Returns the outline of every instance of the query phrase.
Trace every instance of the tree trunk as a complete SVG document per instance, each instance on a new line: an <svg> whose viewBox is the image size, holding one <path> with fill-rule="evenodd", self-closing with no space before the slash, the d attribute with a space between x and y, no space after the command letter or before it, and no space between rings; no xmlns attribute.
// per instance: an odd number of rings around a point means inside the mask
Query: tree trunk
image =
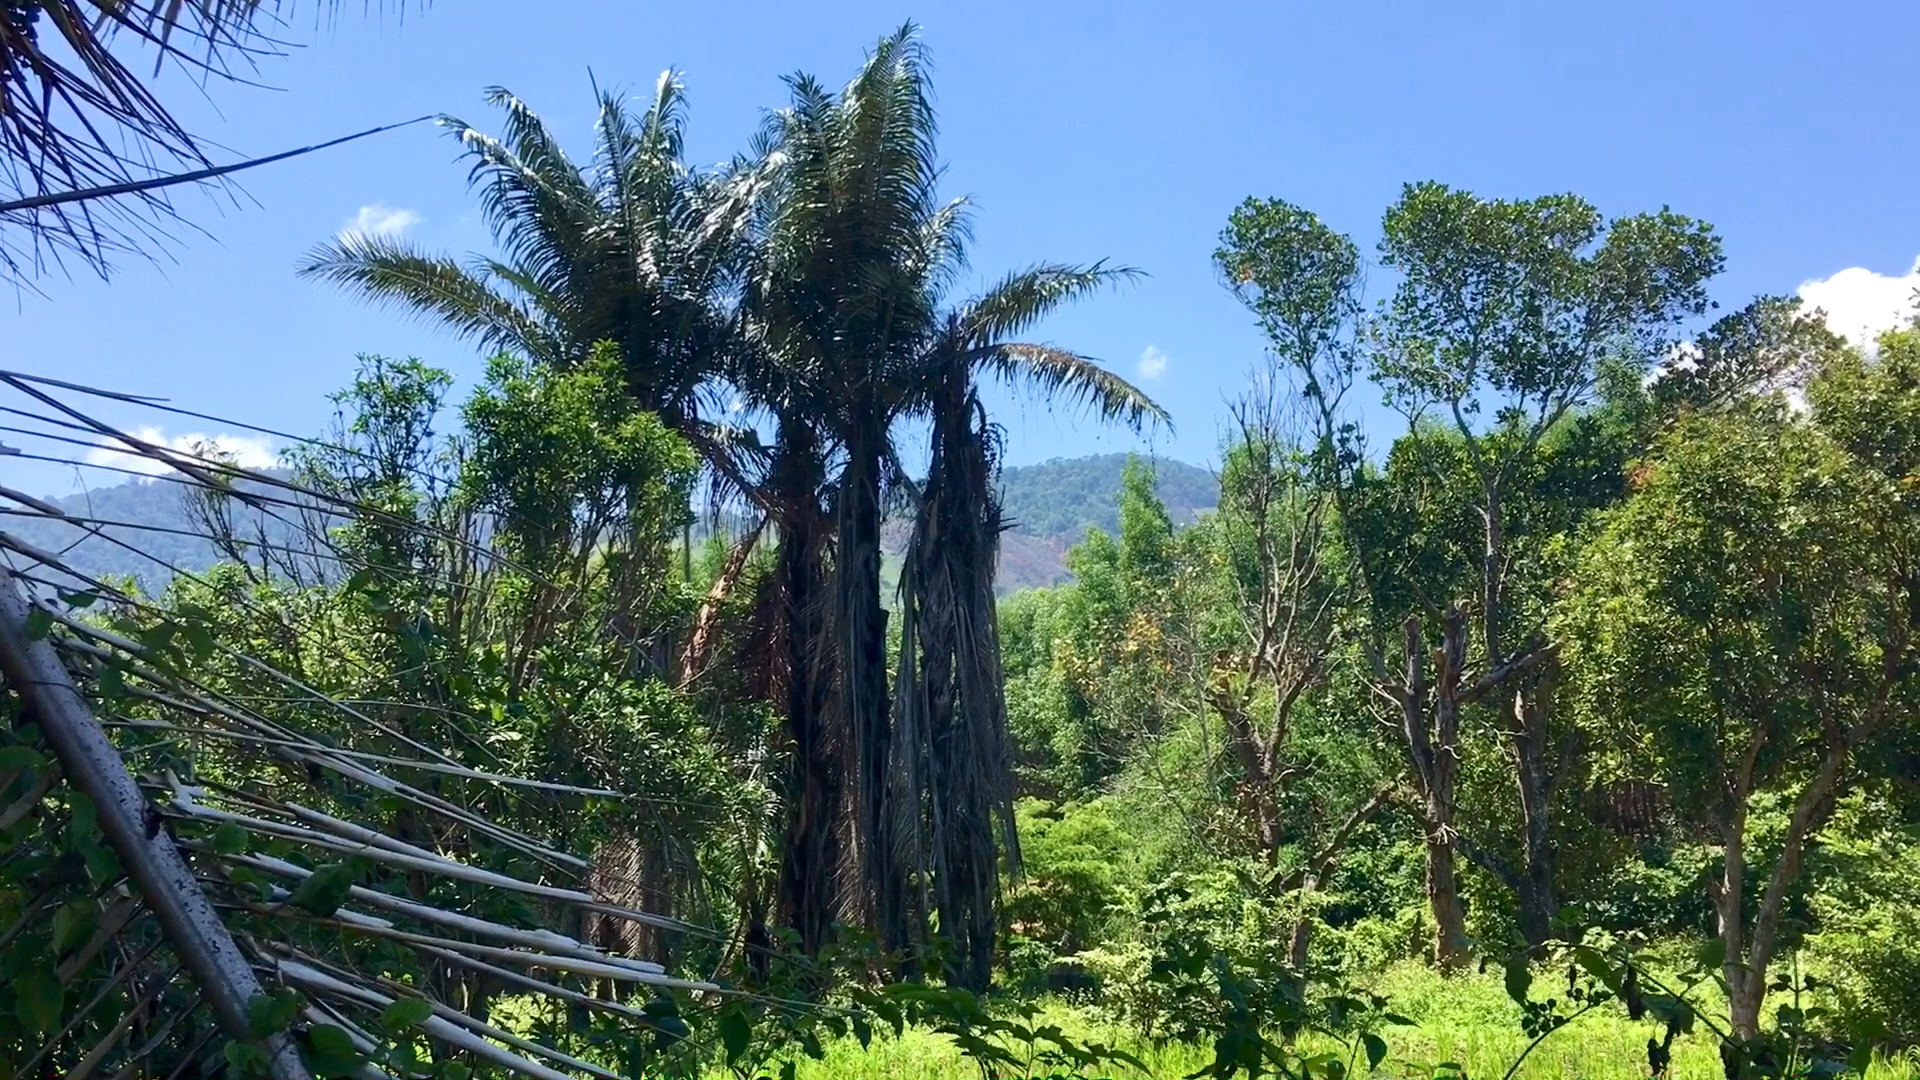
<svg viewBox="0 0 1920 1080"><path fill-rule="evenodd" d="M1432 959L1441 970L1455 970L1466 961L1468 950L1464 910L1458 888L1456 854L1449 838L1437 829L1428 833L1425 848L1425 885L1427 901L1435 922L1432 943Z"/></svg>
<svg viewBox="0 0 1920 1080"><path fill-rule="evenodd" d="M1736 791L1736 812L1723 831L1723 864L1721 880L1714 898L1719 937L1724 950L1722 974L1728 990L1730 1030L1735 1039L1746 1040L1757 1036L1759 1011L1765 984L1753 979L1745 963L1743 896L1744 888L1744 865L1745 791Z"/></svg>
<svg viewBox="0 0 1920 1080"><path fill-rule="evenodd" d="M680 682L684 687L704 671L714 636L718 629L720 609L743 573L769 518L763 515L749 533L740 538L730 552L722 569L703 601L696 617L694 627L680 661Z"/></svg>
<svg viewBox="0 0 1920 1080"><path fill-rule="evenodd" d="M1559 908L1555 886L1551 823L1552 770L1547 759L1546 717L1550 680L1535 678L1515 695L1516 730L1513 740L1516 782L1521 810L1523 865L1517 883L1520 929L1529 949L1538 950L1553 937L1553 922Z"/></svg>
<svg viewBox="0 0 1920 1080"><path fill-rule="evenodd" d="M1288 960L1289 967L1296 972L1304 971L1310 955L1311 942L1315 919L1306 906L1318 891L1320 881L1318 873L1308 872L1302 879L1299 892L1302 903L1302 910L1294 925L1289 943Z"/></svg>
<svg viewBox="0 0 1920 1080"><path fill-rule="evenodd" d="M1404 626L1405 681L1400 690L1403 734L1414 777L1421 791L1426 863L1425 884L1428 903L1435 921L1432 954L1435 964L1444 969L1456 968L1466 957L1467 947L1463 905L1459 894L1454 836L1454 803L1458 764L1459 689L1467 642L1467 627L1464 613L1457 605L1449 609L1443 619L1441 648L1436 651L1437 669L1430 689L1427 680L1426 650L1419 618L1409 618Z"/></svg>
<svg viewBox="0 0 1920 1080"><path fill-rule="evenodd" d="M780 919L797 933L804 953L816 957L829 938L840 903L834 879L843 861L839 828L845 771L845 738L836 736L828 709L832 648L825 618L824 559L825 537L818 505L819 470L808 432L791 425L781 432L782 458L778 480L781 521L776 569L783 606L786 732L792 744L791 772L786 786L787 824L779 887Z"/></svg>
<svg viewBox="0 0 1920 1080"><path fill-rule="evenodd" d="M848 461L838 490L836 570L836 634L841 650L840 704L851 739L855 769L855 838L862 891L861 905L883 951L895 951L905 943L905 889L895 864L890 816L891 731L886 654L886 616L880 594L880 461L881 432L868 431L848 449Z"/></svg>

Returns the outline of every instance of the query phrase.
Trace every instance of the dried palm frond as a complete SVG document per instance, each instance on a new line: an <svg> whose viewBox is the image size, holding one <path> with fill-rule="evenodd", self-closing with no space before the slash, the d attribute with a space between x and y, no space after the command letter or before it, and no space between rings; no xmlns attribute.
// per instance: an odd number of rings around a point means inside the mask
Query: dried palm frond
<svg viewBox="0 0 1920 1080"><path fill-rule="evenodd" d="M725 936L589 890L595 864L498 816L496 809L529 798L557 808L624 798L618 791L527 778L487 767L463 747L395 725L396 708L336 698L258 655L201 611L152 601L134 586L98 579L60 553L19 537L21 519L51 520L74 535L101 538L106 527L19 492L0 490L15 514L0 533L0 673L14 725L0 737L0 951L17 1007L0 1021L0 1053L21 1075L160 1076L262 1070L280 1079L327 1073L398 1075L416 1051L487 1074L615 1078L614 1066L576 1045L534 1038L488 1016L489 1005L506 995L531 997L646 1037L674 1028L659 1003L676 995L707 999L721 988L593 943L582 930L593 923L633 926L651 935ZM243 503L255 513L403 524L390 510L360 505L299 480L171 450L126 434L67 401L79 388L0 372L0 385L23 399L9 414L38 423L8 429L43 439L73 439L124 454L131 472L173 469L168 481ZM271 626L285 612L258 609L260 632L307 634L301 625ZM302 557L340 561L351 554L312 549Z"/></svg>
<svg viewBox="0 0 1920 1080"><path fill-rule="evenodd" d="M243 79L260 60L286 51L274 32L299 6L287 0L0 0L0 205L62 200L18 207L0 217L0 276L25 282L70 257L102 273L115 255L147 253L171 239L170 229L180 223L163 187L136 186L214 168L203 141L180 124L135 66L137 56L153 55L155 78L169 65L194 82ZM68 201L72 193L117 186L120 198ZM316 11L331 12L334 4L321 0Z"/></svg>
<svg viewBox="0 0 1920 1080"><path fill-rule="evenodd" d="M1001 859L1017 871L1020 857L1013 820L1013 760L1007 726L993 578L1002 521L995 486L998 469L998 442L960 356L946 357L947 381L933 403L932 459L926 486L918 493L912 537L901 576L902 639L897 690L893 837L900 865L912 868L921 882L921 926L930 907L948 947L949 980L983 990L991 974Z"/></svg>

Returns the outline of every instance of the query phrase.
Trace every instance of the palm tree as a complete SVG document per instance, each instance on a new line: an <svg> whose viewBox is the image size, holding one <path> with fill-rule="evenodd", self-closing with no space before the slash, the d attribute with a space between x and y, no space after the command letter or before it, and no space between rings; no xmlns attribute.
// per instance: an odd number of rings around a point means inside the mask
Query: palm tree
<svg viewBox="0 0 1920 1080"><path fill-rule="evenodd" d="M1045 345L1008 341L1061 305L1131 273L1093 267L1043 266L1008 277L994 289L946 316L920 370L915 407L930 420L932 439L927 479L913 497L914 526L901 581L902 640L897 693L895 836L909 871L917 875L949 946L949 980L979 990L988 984L997 924L996 898L1002 842L1009 867L1018 868L1018 843L1013 824L1012 750L1007 730L994 583L997 538L1004 529L997 494L999 438L979 398L978 375L987 373L1044 396L1089 404L1102 419L1167 422L1166 413L1135 388L1085 357Z"/></svg>
<svg viewBox="0 0 1920 1080"><path fill-rule="evenodd" d="M852 905L890 950L909 944L909 876L926 879L922 846L908 839L919 812L900 800L919 789L891 774L923 758L924 746L894 747L880 578L880 528L887 490L908 487L892 439L901 421L930 418L944 440L930 494L991 507L991 467L958 488L937 471L983 446L969 419L978 406L973 374L984 369L1051 392L1090 398L1106 413L1140 421L1163 414L1138 391L1090 361L1062 350L1006 342L1054 306L1128 272L1048 266L1009 278L984 297L951 311L944 299L966 261L967 203L939 200L935 134L924 52L911 23L878 44L854 80L834 94L806 75L789 78L791 105L771 117L761 139L761 173L744 307L769 380L764 400L783 420L782 439L802 437L837 467L830 485L834 535L831 631L836 663L831 704L818 715L789 717L802 758L794 805L816 808L808 829L829 828L850 817ZM843 807L836 791L809 789L807 777L841 775L852 775L851 807ZM992 537L987 537L969 566L987 582L986 611L991 614ZM997 660L996 643L975 633L964 661ZM1004 711L977 707L977 722L1004 735ZM790 836L789 854L828 850L831 843ZM833 868L816 865L790 869L789 877L820 878ZM788 895L820 896L825 884L797 882ZM807 761L808 746L844 760ZM973 596L967 609L977 616L982 600Z"/></svg>
<svg viewBox="0 0 1920 1080"><path fill-rule="evenodd" d="M699 450L706 463L725 479L739 479L738 468L719 427L708 420L719 381L733 362L733 323L723 298L738 260L739 220L728 215L718 180L689 170L681 156L686 108L682 84L671 70L659 78L651 104L637 117L614 93L601 93L595 157L587 168L573 162L537 114L503 88L489 89L486 99L506 112L504 139L494 138L451 116L439 119L465 146L484 214L501 248L501 257L475 256L466 265L389 236L347 232L312 250L299 272L317 278L445 324L488 349L510 351L562 370L584 363L595 345L608 340L618 347L632 395Z"/></svg>

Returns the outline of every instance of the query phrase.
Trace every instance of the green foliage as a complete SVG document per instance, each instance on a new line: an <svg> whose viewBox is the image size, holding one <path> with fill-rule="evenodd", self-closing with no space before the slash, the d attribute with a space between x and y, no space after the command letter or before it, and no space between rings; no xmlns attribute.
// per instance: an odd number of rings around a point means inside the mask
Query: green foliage
<svg viewBox="0 0 1920 1080"><path fill-rule="evenodd" d="M690 448L670 434L655 415L640 409L626 393L619 354L610 342L596 347L584 364L561 373L504 355L489 362L485 384L466 405L462 416L473 448L460 476L465 497L500 520L519 557L546 571L582 537L597 541L613 529L639 533L622 539L645 550L663 547L690 519L687 508L696 465Z"/></svg>
<svg viewBox="0 0 1920 1080"><path fill-rule="evenodd" d="M1009 936L1009 967L1016 984L1032 992L1046 988L1057 962L1108 939L1130 884L1122 870L1135 860L1128 837L1115 822L1102 801L1057 806L1030 799L1018 804L1016 820L1022 843L1022 874L1009 891L1001 912Z"/></svg>
<svg viewBox="0 0 1920 1080"><path fill-rule="evenodd" d="M1125 452L1070 459L1057 459L1033 465L1008 467L1001 475L1002 513L1019 532L1033 537L1070 544L1082 540L1091 529L1117 535L1120 525L1120 495L1124 473L1137 456ZM1208 470L1177 461L1155 458L1150 463L1154 490L1173 520L1182 525L1193 523L1201 512L1212 509L1218 501L1216 478Z"/></svg>

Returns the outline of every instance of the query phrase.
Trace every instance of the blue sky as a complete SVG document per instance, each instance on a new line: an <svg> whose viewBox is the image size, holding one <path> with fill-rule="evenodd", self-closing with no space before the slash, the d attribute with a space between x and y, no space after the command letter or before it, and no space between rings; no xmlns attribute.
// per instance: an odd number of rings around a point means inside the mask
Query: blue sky
<svg viewBox="0 0 1920 1080"><path fill-rule="evenodd" d="M1892 306L1920 282L1920 120L1911 79L1920 8L1904 0L1539 3L1260 3L678 4L439 0L428 9L363 18L351 3L330 27L295 21L291 36L307 46L259 71L273 89L214 85L204 97L175 71L159 83L188 125L238 154L262 154L440 110L490 127L483 87L507 85L587 153L593 103L588 76L644 94L663 67L682 69L692 97L691 156L717 162L743 146L762 109L781 103L780 74L805 69L836 85L854 70L865 46L909 17L921 23L933 53L950 193L972 195L978 207L974 268L982 280L1031 261L1114 259L1152 277L1055 317L1035 335L1095 356L1147 387L1172 411L1178 428L1149 441L1011 402L1000 410L1014 463L1136 446L1199 462L1214 454L1223 400L1241 390L1262 346L1246 315L1215 281L1207 257L1228 211L1246 195L1279 196L1312 209L1371 248L1380 214L1406 180L1433 179L1500 197L1573 190L1615 215L1669 206L1713 222L1725 238L1729 267L1713 288L1723 306L1808 285L1848 332L1890 320ZM488 246L450 139L422 125L247 174L240 206L189 193L180 204L213 238L189 235L161 265L125 264L111 281L53 277L0 313L0 364L132 392L163 394L186 406L286 430L317 432L359 352L417 356L469 379L481 366L475 349L433 328L293 277L298 255L349 223L396 228L431 248L463 252ZM74 489L75 473L12 461L10 483L54 494ZM230 432L177 423L163 437Z"/></svg>

